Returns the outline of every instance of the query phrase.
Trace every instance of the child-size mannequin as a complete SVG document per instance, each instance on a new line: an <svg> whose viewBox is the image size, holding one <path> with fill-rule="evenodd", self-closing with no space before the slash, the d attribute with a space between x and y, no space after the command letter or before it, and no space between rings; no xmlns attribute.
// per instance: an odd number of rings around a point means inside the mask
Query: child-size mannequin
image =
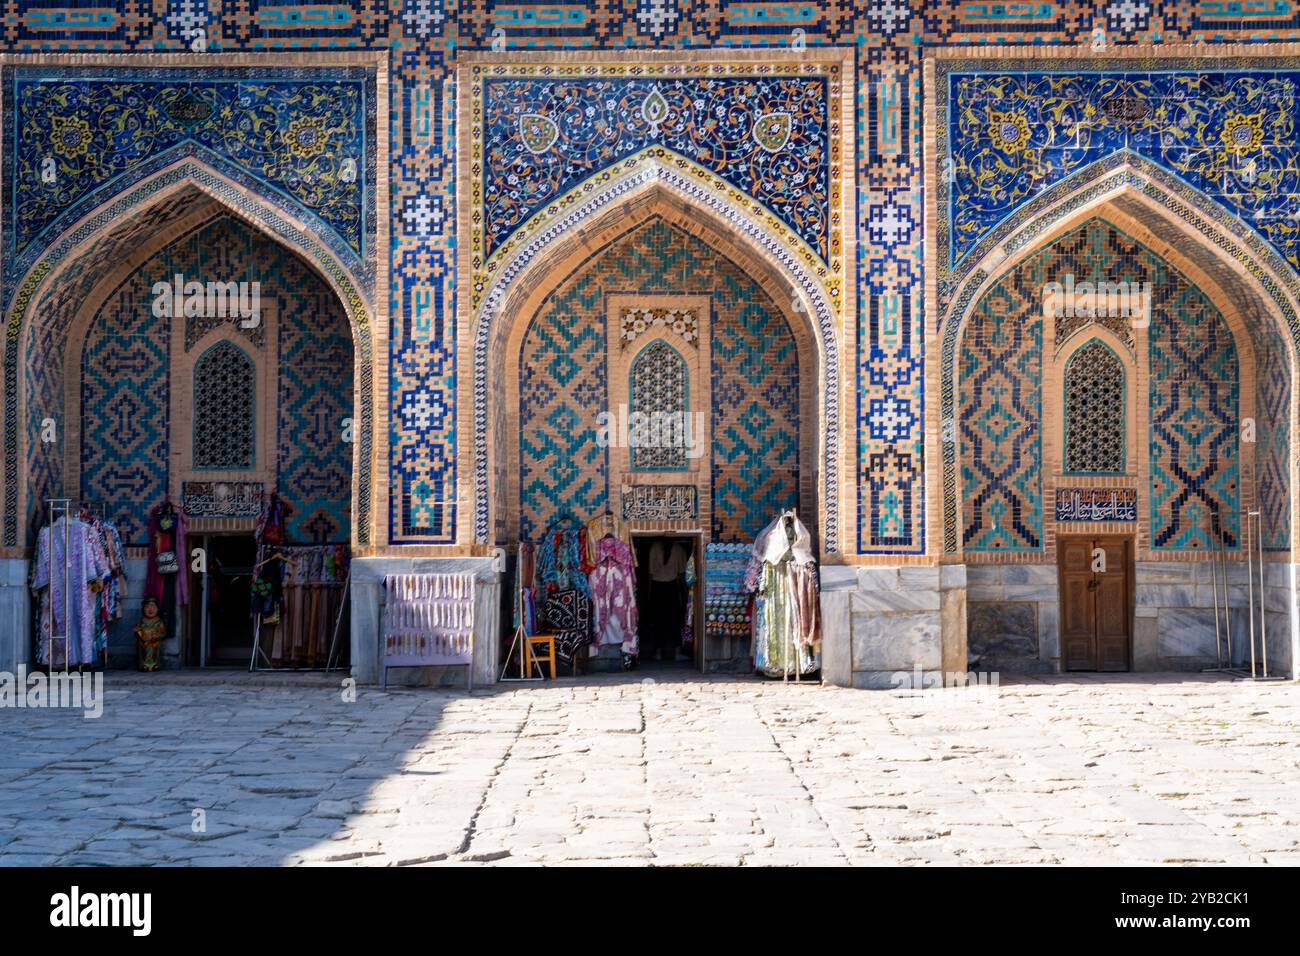
<svg viewBox="0 0 1300 956"><path fill-rule="evenodd" d="M137 640L137 655L138 669L142 671L156 671L160 665L161 645L166 636L165 624L159 614L159 604L155 598L145 598L142 604L142 618L133 630Z"/></svg>

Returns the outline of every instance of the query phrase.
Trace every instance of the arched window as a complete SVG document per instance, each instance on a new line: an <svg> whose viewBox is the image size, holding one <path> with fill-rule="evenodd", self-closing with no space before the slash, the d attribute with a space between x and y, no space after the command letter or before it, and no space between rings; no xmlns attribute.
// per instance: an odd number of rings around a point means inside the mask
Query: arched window
<svg viewBox="0 0 1300 956"><path fill-rule="evenodd" d="M255 463L255 420L256 388L253 362L240 348L227 341L222 341L208 349L197 361L194 368L193 466L197 469L251 469Z"/></svg>
<svg viewBox="0 0 1300 956"><path fill-rule="evenodd" d="M630 422L631 465L634 470L683 470L687 468L687 450L684 431L688 427L688 367L684 357L660 338L644 348L630 366L630 400L632 416Z"/></svg>
<svg viewBox="0 0 1300 956"><path fill-rule="evenodd" d="M1076 350L1067 362L1065 369L1065 408L1064 471L1069 474L1121 475L1125 473L1126 458L1125 447L1125 372L1123 363L1116 353L1102 341L1094 338Z"/></svg>

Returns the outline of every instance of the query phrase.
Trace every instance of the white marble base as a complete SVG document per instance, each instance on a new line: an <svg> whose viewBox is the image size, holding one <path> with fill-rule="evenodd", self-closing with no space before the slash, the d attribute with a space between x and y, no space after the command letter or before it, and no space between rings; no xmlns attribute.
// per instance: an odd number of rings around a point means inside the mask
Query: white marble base
<svg viewBox="0 0 1300 956"><path fill-rule="evenodd" d="M354 558L351 565L351 644L352 675L360 685L374 685L380 683L380 628L384 576L390 574L474 572L478 583L475 616L473 680L475 688L495 683L500 673L501 597L502 575L493 569L493 559L489 557L435 558ZM464 667L428 667L391 669L388 676L389 686L465 685Z"/></svg>

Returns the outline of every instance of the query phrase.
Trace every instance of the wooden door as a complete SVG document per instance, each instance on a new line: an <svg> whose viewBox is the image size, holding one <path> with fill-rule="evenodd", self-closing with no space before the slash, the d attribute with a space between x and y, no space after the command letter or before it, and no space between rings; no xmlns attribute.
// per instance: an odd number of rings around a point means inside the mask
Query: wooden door
<svg viewBox="0 0 1300 956"><path fill-rule="evenodd" d="M1064 670L1095 670L1096 652L1096 637L1094 617L1095 602L1092 595L1091 539L1058 539L1060 581L1062 664Z"/></svg>
<svg viewBox="0 0 1300 956"><path fill-rule="evenodd" d="M1061 615L1062 667L1066 670L1126 671L1130 668L1132 608L1132 548L1130 540L1122 538L1060 538L1058 544Z"/></svg>

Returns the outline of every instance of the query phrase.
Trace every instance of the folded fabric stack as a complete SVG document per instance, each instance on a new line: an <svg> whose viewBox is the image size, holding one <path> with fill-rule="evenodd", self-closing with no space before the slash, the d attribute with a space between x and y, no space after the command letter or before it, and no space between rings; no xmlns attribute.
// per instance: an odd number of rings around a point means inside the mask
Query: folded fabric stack
<svg viewBox="0 0 1300 956"><path fill-rule="evenodd" d="M748 639L751 634L751 597L744 589L745 571L753 546L744 544L710 543L704 548L704 623L706 636L715 637L741 637Z"/></svg>

